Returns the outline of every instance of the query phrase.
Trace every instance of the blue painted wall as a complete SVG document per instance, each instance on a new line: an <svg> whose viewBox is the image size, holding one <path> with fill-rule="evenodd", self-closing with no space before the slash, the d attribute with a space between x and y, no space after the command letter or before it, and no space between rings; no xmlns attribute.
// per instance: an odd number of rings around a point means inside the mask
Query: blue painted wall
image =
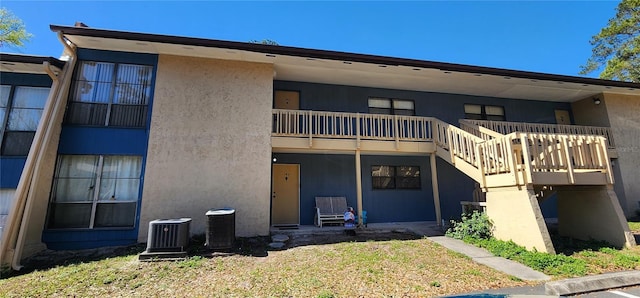
<svg viewBox="0 0 640 298"><path fill-rule="evenodd" d="M26 157L0 157L0 188L10 188L14 189L17 187L20 177L21 173L26 162Z"/></svg>
<svg viewBox="0 0 640 298"><path fill-rule="evenodd" d="M475 188L475 181L470 178L441 158L437 157L436 160L440 201L442 213L442 219L446 221L459 218L462 212L461 201L473 201L473 192Z"/></svg>
<svg viewBox="0 0 640 298"><path fill-rule="evenodd" d="M415 111L417 116L432 116L453 124L458 124L458 120L464 118L464 103L504 106L507 121L542 123L556 123L554 110L559 109L571 111L571 106L567 103L510 99L453 94L374 88L348 86L285 81L274 81L274 90L288 90L300 92L300 109L307 110L350 112L359 112L364 113L368 112L368 97L384 97L411 100L415 101Z"/></svg>
<svg viewBox="0 0 640 298"><path fill-rule="evenodd" d="M145 155L147 150L148 136L148 130L144 129L111 128L107 127L92 127L72 126L64 125L61 133L58 154L90 154L133 155Z"/></svg>
<svg viewBox="0 0 640 298"><path fill-rule="evenodd" d="M69 229L44 229L42 239L50 249L82 249L106 246L126 245L136 243L139 227L140 207L143 188L149 134L153 102L153 91L155 87L155 68L153 72L147 124L145 128L119 128L73 125L63 124L58 150L59 154L121 155L137 155L143 157L142 166L142 177L140 185L137 211L134 227L130 228ZM157 66L158 55L106 51L85 49L78 49L78 60L140 64Z"/></svg>
<svg viewBox="0 0 640 298"><path fill-rule="evenodd" d="M276 159L278 164L300 164L300 224L305 225L313 225L315 201L315 196L346 196L348 206L356 206L355 157L354 155L312 154L295 154L273 153Z"/></svg>
<svg viewBox="0 0 640 298"><path fill-rule="evenodd" d="M0 188L16 188L18 184L22 171L26 161L26 156L0 156ZM52 81L48 75L44 74L34 74L16 73L0 72L0 83L3 85L24 86L37 87L51 87Z"/></svg>
<svg viewBox="0 0 640 298"><path fill-rule="evenodd" d="M373 223L382 222L436 221L435 214L429 156L381 156L361 155L363 199L363 209L367 211L368 221ZM389 190L373 189L372 185L371 168L373 165L406 166L420 166L421 189L411 190Z"/></svg>
<svg viewBox="0 0 640 298"><path fill-rule="evenodd" d="M363 197L363 209L368 212L368 222L436 221L431 181L429 156L382 156L362 155L361 162ZM301 212L300 225L313 225L315 196L346 196L348 206L356 207L355 155L273 153L279 164L300 164L300 208ZM405 165L420 166L421 176L421 190L374 190L372 186L371 169L372 165ZM473 190L473 182L467 177L460 173L461 185L466 183L468 187L467 192L461 187L455 187L445 195L441 197L441 204L448 210L443 210L443 214L459 216L460 212L460 200L469 200ZM443 161L437 165L447 167L455 174L460 172Z"/></svg>

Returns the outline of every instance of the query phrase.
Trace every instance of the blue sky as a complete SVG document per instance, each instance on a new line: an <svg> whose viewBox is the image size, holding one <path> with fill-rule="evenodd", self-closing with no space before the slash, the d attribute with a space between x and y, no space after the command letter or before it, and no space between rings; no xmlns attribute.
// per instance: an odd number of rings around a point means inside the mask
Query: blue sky
<svg viewBox="0 0 640 298"><path fill-rule="evenodd" d="M49 24L73 25L77 20L95 28L239 41L271 39L282 45L455 63L578 76L579 68L591 54L589 41L614 15L618 1L445 1L373 2L357 1L343 2L325 1L231 2L209 1L182 2L164 1L24 1L1 0L0 4L22 19L34 37L23 49L1 48L3 52L23 53L58 57L63 49L54 33L49 30Z"/></svg>

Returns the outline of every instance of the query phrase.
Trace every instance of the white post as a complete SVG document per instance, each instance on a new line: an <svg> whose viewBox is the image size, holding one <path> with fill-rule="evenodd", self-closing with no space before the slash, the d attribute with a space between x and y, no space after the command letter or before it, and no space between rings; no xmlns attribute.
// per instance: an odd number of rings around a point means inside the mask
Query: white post
<svg viewBox="0 0 640 298"><path fill-rule="evenodd" d="M361 225L363 224L362 211L363 211L362 194L362 189L361 166L361 159L360 150L358 149L355 153L356 180L356 185L357 207L357 211L360 215L358 218L358 224Z"/></svg>
<svg viewBox="0 0 640 298"><path fill-rule="evenodd" d="M442 225L442 220L440 202L438 184L437 176L436 159L436 153L432 153L430 156L431 173L432 181L432 185L434 201L434 206L436 215L436 219L438 226Z"/></svg>

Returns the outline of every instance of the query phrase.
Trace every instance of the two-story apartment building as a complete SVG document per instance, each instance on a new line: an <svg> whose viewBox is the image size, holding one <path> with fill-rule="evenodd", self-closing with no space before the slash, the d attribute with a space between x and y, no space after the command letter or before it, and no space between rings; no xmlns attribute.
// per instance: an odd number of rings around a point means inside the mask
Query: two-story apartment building
<svg viewBox="0 0 640 298"><path fill-rule="evenodd" d="M15 211L9 217L0 252L4 261L18 264L20 259L45 246L55 249L72 249L145 242L148 221L163 218L192 217L192 234L205 232L205 212L212 208L235 208L237 236L267 235L271 225L313 225L315 196L344 196L359 214L366 209L369 222L430 221L436 223L460 216L462 201L486 200L486 211L496 225L495 235L543 251L554 251L543 217L558 218L560 233L571 237L603 239L621 246L634 244L624 217L637 210L640 190L637 179L640 131L640 84L380 56L247 43L64 26L51 26L64 43L67 63L55 80L61 87L51 92L36 139L43 143L31 149L20 183L14 200Z"/></svg>

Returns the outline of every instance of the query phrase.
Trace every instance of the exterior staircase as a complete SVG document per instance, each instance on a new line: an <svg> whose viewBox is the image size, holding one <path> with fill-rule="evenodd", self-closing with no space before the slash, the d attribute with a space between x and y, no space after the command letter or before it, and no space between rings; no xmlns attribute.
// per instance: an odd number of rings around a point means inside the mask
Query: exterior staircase
<svg viewBox="0 0 640 298"><path fill-rule="evenodd" d="M460 127L429 117L315 111L281 110L275 109L273 114L272 147L281 149L295 150L326 150L424 153L438 156L477 182L486 196L486 212L495 224L494 234L498 239L511 240L530 249L534 248L540 251L555 252L539 206L541 200L548 198L552 188L562 204L558 204L559 234L582 239L593 239L604 240L618 246L636 245L612 186L614 182L609 153L614 143L605 137L610 135L608 128L557 126L546 124L516 124L510 121L502 125L492 122L460 120ZM500 133L490 128L500 128Z"/></svg>

